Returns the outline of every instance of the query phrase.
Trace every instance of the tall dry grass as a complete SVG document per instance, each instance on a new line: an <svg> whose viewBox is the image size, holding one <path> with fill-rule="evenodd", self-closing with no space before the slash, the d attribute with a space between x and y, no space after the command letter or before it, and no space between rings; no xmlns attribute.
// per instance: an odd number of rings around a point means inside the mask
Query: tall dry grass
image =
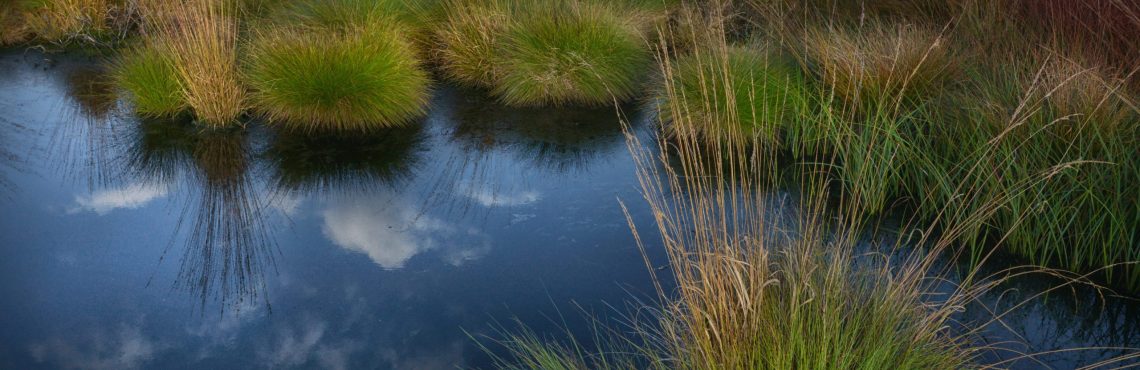
<svg viewBox="0 0 1140 370"><path fill-rule="evenodd" d="M184 98L200 121L211 126L224 126L233 124L246 108L246 91L240 82L237 54L238 34L238 20L235 14L236 4L230 0L145 0L142 5L146 35L164 44L168 50L184 86Z"/></svg>
<svg viewBox="0 0 1140 370"><path fill-rule="evenodd" d="M35 35L38 39L50 42L59 42L64 43L74 41L96 43L98 38L107 33L112 32L111 22L122 4L113 0L38 0L24 2L23 7L25 11L25 25L30 33Z"/></svg>
<svg viewBox="0 0 1140 370"><path fill-rule="evenodd" d="M836 26L808 31L805 37L805 52L816 67L821 80L838 96L847 101L860 105L882 105L891 106L900 104L905 100L913 100L932 95L931 90L938 89L955 62L941 34L937 31L914 25L890 25L874 24L854 28Z"/></svg>
<svg viewBox="0 0 1140 370"><path fill-rule="evenodd" d="M26 41L31 35L25 20L26 15L15 6L5 6L0 8L0 46L11 45Z"/></svg>
<svg viewBox="0 0 1140 370"><path fill-rule="evenodd" d="M1046 42L1054 49L1074 52L1100 63L1099 67L1110 69L1119 75L1129 75L1137 70L1136 60L1140 60L1140 31L1140 2L1125 0L1045 0L1029 1L1020 1L1014 11L1021 14L1025 22L1041 30ZM1129 82L1133 87L1140 88L1140 78L1130 75Z"/></svg>
<svg viewBox="0 0 1140 370"><path fill-rule="evenodd" d="M501 40L511 24L512 14L510 2L503 0L476 2L464 0L453 0L448 2L447 19L436 29L436 38L439 43L435 49L434 56L439 62L439 67L446 76L461 83L490 89L499 78L501 68L498 55Z"/></svg>

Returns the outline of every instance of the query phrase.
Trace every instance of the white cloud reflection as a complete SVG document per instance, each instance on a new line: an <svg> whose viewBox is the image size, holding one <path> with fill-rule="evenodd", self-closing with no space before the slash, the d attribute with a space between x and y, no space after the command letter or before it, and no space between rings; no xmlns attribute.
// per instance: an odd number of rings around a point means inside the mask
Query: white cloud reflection
<svg viewBox="0 0 1140 370"><path fill-rule="evenodd" d="M485 207L507 207L527 205L541 200L541 194L536 191L521 191L510 193L496 191L487 187L471 186L458 186L458 193L462 194L479 204Z"/></svg>
<svg viewBox="0 0 1140 370"><path fill-rule="evenodd" d="M166 196L170 188L165 184L157 184L139 183L120 188L104 189L96 191L89 195L82 195L76 196L76 205L67 212L72 214L86 211L93 212L101 216L117 209L137 209L156 199Z"/></svg>
<svg viewBox="0 0 1140 370"><path fill-rule="evenodd" d="M138 327L124 325L114 332L96 331L84 336L71 336L67 338L58 338L32 345L29 349L34 360L39 363L49 365L53 368L66 369L133 369L140 368L155 357L156 353L162 351L165 347L156 343L150 338L142 334Z"/></svg>
<svg viewBox="0 0 1140 370"><path fill-rule="evenodd" d="M385 269L398 269L404 267L407 261L418 254L432 250L439 251L445 261L453 265L460 265L467 261L481 257L489 248L488 238L476 229L459 227L424 214L404 200L388 194L380 194L361 199L346 199L335 202L323 212L323 233L335 244L347 250L366 254L373 262Z"/></svg>

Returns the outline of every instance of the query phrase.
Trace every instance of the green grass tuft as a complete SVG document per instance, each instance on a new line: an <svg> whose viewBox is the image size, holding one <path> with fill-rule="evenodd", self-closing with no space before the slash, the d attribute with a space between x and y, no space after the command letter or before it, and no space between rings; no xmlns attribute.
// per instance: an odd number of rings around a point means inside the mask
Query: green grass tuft
<svg viewBox="0 0 1140 370"><path fill-rule="evenodd" d="M114 73L115 84L127 92L136 112L146 117L170 117L187 110L188 106L184 93L184 86L174 64L173 58L160 47L151 45L134 48L126 51L117 60Z"/></svg>
<svg viewBox="0 0 1140 370"><path fill-rule="evenodd" d="M499 47L503 35L510 26L512 17L510 4L503 0L494 0L483 2L475 2L456 0L449 7L446 21L436 31L436 38L439 44L435 53L441 70L449 78L466 85L485 88L491 88L497 82L500 68Z"/></svg>
<svg viewBox="0 0 1140 370"><path fill-rule="evenodd" d="M706 139L719 140L730 134L741 132L747 135L754 135L761 141L775 143L782 128L794 120L800 120L807 113L809 100L807 93L808 89L798 67L761 50L747 47L730 47L722 51L701 51L676 60L669 77L674 90L665 92L665 105L674 99L680 108L677 112L686 116L681 119L674 119L672 109L661 109L662 120L673 130L694 130Z"/></svg>
<svg viewBox="0 0 1140 370"><path fill-rule="evenodd" d="M577 104L582 105L600 105L630 98L636 91L649 66L651 58L646 42L635 26L608 7L586 3L571 3L566 5L536 8L521 14L503 39L501 70L497 84L493 90L505 104L525 106Z"/></svg>
<svg viewBox="0 0 1140 370"><path fill-rule="evenodd" d="M314 28L319 28L341 32L352 32L360 27L390 26L398 22L400 28L413 42L419 52L426 56L431 48L431 32L440 17L442 0L308 0L294 3L280 8L275 18L277 24L285 26L300 26Z"/></svg>
<svg viewBox="0 0 1140 370"><path fill-rule="evenodd" d="M421 67L413 47L395 27L369 27L353 32L341 32L293 30L276 30L262 34L252 45L247 64L247 80L254 93L253 98L254 106L272 121L294 129L329 131L362 131L377 128L399 126L424 113L428 99L429 77Z"/></svg>

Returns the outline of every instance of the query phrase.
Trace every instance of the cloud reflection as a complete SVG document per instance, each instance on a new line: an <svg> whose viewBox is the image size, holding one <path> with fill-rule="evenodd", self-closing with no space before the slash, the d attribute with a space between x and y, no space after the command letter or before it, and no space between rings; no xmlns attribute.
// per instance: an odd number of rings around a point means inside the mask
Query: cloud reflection
<svg viewBox="0 0 1140 370"><path fill-rule="evenodd" d="M335 202L321 214L324 220L323 233L335 244L347 250L366 254L375 263L385 269L398 269L404 267L408 260L421 253L433 250L439 251L446 262L455 265L460 265L467 261L481 257L490 248L488 238L477 229L459 227L421 213L408 202L391 194L381 193L365 199L345 199Z"/></svg>
<svg viewBox="0 0 1140 370"><path fill-rule="evenodd" d="M459 192L479 204L485 207L509 207L527 205L541 200L541 194L536 191L521 191L508 194L500 193L486 187L468 186L461 186Z"/></svg>
<svg viewBox="0 0 1140 370"><path fill-rule="evenodd" d="M150 338L142 334L139 328L131 326L124 326L112 333L99 331L83 336L76 335L65 338L56 338L43 343L33 345L28 349L36 362L49 365L53 368L98 370L103 369L134 369L141 368L163 348Z"/></svg>
<svg viewBox="0 0 1140 370"><path fill-rule="evenodd" d="M165 184L145 183L136 183L124 187L99 190L89 195L82 195L76 196L76 206L67 212L72 214L86 211L93 212L101 216L105 215L117 209L139 209L152 201L166 196L169 190L169 186Z"/></svg>

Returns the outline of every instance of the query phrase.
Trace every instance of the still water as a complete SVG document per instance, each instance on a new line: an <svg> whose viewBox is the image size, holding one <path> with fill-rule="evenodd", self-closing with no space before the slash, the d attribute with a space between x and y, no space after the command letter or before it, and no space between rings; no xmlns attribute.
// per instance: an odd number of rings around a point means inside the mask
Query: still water
<svg viewBox="0 0 1140 370"><path fill-rule="evenodd" d="M0 53L0 301L0 369L162 369L327 368L427 369L488 366L488 360L474 340L518 319L539 332L555 334L564 328L588 336L583 312L607 320L633 297L652 295L652 284L618 201L623 200L644 234L652 234L652 218L640 197L635 168L613 109L507 109L478 92L438 85L428 116L411 128L346 138L282 134L253 123L248 128L205 133L183 122L147 122L130 116L95 58L10 50ZM984 339L993 343L1016 339L1026 342L1010 347L1027 353L1082 347L1095 349L1061 352L1011 364L1023 368L1072 368L1131 353L1126 347L1140 347L1140 309L1127 299L1096 300L1095 293L1079 290L1035 300L1006 319L1007 329L992 329ZM1038 278L1015 282L985 299L991 306L1009 305L1057 283ZM636 135L653 135L652 114L626 106ZM666 265L661 248L647 237L649 260ZM984 309L965 312L964 320L985 320Z"/></svg>

